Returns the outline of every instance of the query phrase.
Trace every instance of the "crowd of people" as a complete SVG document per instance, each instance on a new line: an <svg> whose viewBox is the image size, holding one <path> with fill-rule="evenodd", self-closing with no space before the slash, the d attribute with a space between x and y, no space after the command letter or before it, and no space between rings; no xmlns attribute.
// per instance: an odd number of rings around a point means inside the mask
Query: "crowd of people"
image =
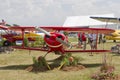
<svg viewBox="0 0 120 80"><path fill-rule="evenodd" d="M96 40L97 42L96 38L97 40L97 34L93 33L86 34L83 32L78 32L78 46L79 48L83 48L83 50L86 50L86 44L90 44L91 50L96 50L97 48L96 44L97 44ZM101 43L102 39L102 34L100 34L99 37L99 43ZM88 42L87 43L87 41L88 41Z"/></svg>

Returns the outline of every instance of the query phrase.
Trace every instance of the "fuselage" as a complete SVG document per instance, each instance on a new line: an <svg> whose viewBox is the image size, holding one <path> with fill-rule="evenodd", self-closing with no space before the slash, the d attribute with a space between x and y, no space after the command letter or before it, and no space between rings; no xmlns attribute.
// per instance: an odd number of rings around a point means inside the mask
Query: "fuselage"
<svg viewBox="0 0 120 80"><path fill-rule="evenodd" d="M116 31L110 34L105 36L106 39L111 40L120 40L120 30L114 30Z"/></svg>

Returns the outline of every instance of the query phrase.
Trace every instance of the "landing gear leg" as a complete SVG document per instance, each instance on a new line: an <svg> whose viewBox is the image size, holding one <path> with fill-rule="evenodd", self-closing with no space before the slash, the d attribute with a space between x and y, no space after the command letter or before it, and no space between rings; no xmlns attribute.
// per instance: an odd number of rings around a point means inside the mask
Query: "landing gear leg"
<svg viewBox="0 0 120 80"><path fill-rule="evenodd" d="M48 52L44 55L44 59L46 57L49 52Z"/></svg>
<svg viewBox="0 0 120 80"><path fill-rule="evenodd" d="M51 68L47 62L45 58L46 56L49 52L48 52L43 56L39 56L38 58L38 62L42 64L42 66L46 66L50 71L51 69Z"/></svg>

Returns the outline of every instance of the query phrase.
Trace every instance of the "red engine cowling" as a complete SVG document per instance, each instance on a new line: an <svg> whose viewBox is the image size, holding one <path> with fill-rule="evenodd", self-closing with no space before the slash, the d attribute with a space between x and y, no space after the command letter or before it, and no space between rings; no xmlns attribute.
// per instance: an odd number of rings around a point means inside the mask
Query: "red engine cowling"
<svg viewBox="0 0 120 80"><path fill-rule="evenodd" d="M55 51L59 51L63 53L64 53L63 46L64 45L55 39L57 38L61 38L64 42L66 40L66 36L62 34L58 33L51 33L50 32L51 36L45 35L44 39L47 45L49 46L50 50L49 52Z"/></svg>

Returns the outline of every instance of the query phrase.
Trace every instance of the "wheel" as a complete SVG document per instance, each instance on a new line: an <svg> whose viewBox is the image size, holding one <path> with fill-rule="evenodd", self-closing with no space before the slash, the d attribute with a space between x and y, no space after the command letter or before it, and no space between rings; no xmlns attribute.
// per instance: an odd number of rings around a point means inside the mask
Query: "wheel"
<svg viewBox="0 0 120 80"><path fill-rule="evenodd" d="M60 51L54 51L54 53L59 55L60 53L61 55Z"/></svg>
<svg viewBox="0 0 120 80"><path fill-rule="evenodd" d="M5 42L4 40L3 46L10 46L11 44L11 42L7 40Z"/></svg>
<svg viewBox="0 0 120 80"><path fill-rule="evenodd" d="M113 40L113 42L116 42L116 40Z"/></svg>

